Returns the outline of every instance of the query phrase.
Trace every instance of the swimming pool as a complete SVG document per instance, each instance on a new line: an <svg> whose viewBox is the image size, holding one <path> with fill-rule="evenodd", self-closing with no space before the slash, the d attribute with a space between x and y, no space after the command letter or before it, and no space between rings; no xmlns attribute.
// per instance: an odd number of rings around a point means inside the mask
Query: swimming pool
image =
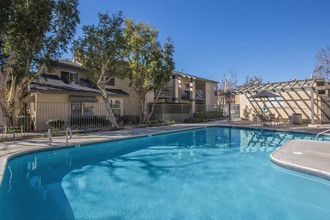
<svg viewBox="0 0 330 220"><path fill-rule="evenodd" d="M172 219L328 219L330 215L330 182L319 178L283 169L271 163L269 156L271 152L289 140L297 138L302 139L312 139L316 135L312 135L222 127L210 127L208 128L175 133L96 144L87 146L35 153L15 158L8 163L0 191L0 219Z"/></svg>

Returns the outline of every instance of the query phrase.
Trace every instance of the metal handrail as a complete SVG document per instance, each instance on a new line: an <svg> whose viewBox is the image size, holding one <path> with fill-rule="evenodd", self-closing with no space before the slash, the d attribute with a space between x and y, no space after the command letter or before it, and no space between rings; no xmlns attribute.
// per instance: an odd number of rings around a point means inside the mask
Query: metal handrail
<svg viewBox="0 0 330 220"><path fill-rule="evenodd" d="M52 143L52 129L48 129L48 140L49 140L48 144L51 145Z"/></svg>
<svg viewBox="0 0 330 220"><path fill-rule="evenodd" d="M72 139L72 130L68 127L67 126L66 133L66 145L68 145L68 140L71 139Z"/></svg>
<svg viewBox="0 0 330 220"><path fill-rule="evenodd" d="M321 132L316 135L315 140L317 140L319 136L330 131L330 129L328 129L326 130Z"/></svg>

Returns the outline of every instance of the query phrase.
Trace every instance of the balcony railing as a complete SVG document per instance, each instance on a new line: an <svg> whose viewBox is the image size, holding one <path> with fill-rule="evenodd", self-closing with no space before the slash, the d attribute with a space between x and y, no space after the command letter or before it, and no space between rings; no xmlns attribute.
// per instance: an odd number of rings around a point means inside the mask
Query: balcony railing
<svg viewBox="0 0 330 220"><path fill-rule="evenodd" d="M163 90L162 91L160 95L159 98L173 98L173 93L172 88L167 88ZM155 96L157 93L158 92L155 92Z"/></svg>
<svg viewBox="0 0 330 220"><path fill-rule="evenodd" d="M192 99L192 95L191 92L187 91L186 91L182 93L181 98L183 100L191 100Z"/></svg>

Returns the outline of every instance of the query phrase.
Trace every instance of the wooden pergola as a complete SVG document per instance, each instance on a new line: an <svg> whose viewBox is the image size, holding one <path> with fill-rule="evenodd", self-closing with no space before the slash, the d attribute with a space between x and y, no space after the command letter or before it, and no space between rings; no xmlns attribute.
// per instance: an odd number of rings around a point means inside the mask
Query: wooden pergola
<svg viewBox="0 0 330 220"><path fill-rule="evenodd" d="M310 121L313 125L315 123L315 119L321 120L318 114L315 113L315 105L318 109L326 119L328 121L330 121L330 112L324 109L319 106L319 99L323 105L328 105L326 109L330 109L330 107L326 99L327 96L320 96L320 94L326 94L326 88L324 79L306 79L304 80L293 80L284 82L268 83L253 85L239 86L230 92L235 95L244 95L251 105L255 111L262 110L264 106L260 106L260 100L253 98L252 96L263 91L268 92L274 93L282 97L281 99L275 98L271 99L267 98L266 99L270 104L278 115L282 117L279 111L280 109L288 117L290 117L290 113L288 111L289 108L292 113L296 112L293 106L295 106L302 115L306 118L310 119ZM304 106L308 107L308 111L304 110L298 102L302 102ZM283 102L288 106L284 109ZM278 103L277 107L274 106L274 102ZM270 112L269 108L266 106L267 110ZM295 97L294 99L293 94Z"/></svg>

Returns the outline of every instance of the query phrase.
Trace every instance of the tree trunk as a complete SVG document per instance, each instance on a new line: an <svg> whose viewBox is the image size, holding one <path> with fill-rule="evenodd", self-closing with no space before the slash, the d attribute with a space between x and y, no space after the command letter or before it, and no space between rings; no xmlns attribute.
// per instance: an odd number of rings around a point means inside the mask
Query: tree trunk
<svg viewBox="0 0 330 220"><path fill-rule="evenodd" d="M101 92L102 94L103 99L105 104L106 109L109 115L109 119L111 123L112 128L117 128L119 127L115 118L113 114L112 108L110 107L109 98L108 100L108 95L103 85L102 86L102 81L104 78L104 70L103 70L97 82L97 86Z"/></svg>
<svg viewBox="0 0 330 220"><path fill-rule="evenodd" d="M147 105L146 100L147 96L146 98L147 93L143 91L144 92L138 92L138 93L140 100L140 120L142 123L146 123L147 121Z"/></svg>
<svg viewBox="0 0 330 220"><path fill-rule="evenodd" d="M9 106L9 112L11 116L11 123L13 126L17 126L18 124L18 117L20 112L21 106L22 103L20 102L21 98L21 94L23 93L23 88L21 88L20 84L17 84L16 81L16 77L13 77L13 75L11 80L12 80L7 101L7 102Z"/></svg>
<svg viewBox="0 0 330 220"><path fill-rule="evenodd" d="M139 114L140 118L139 116L140 120L140 124L141 123L145 122L143 120L144 104L143 99L141 96L139 96L140 100L140 116Z"/></svg>
<svg viewBox="0 0 330 220"><path fill-rule="evenodd" d="M155 104L158 99L160 95L162 90L160 90L157 95L153 102L151 107L151 111L149 113L147 117L147 121L149 121L151 116L152 116L154 112L154 108Z"/></svg>
<svg viewBox="0 0 330 220"><path fill-rule="evenodd" d="M12 126L9 113L8 108L6 97L6 91L7 85L6 87L7 81L7 77L9 73L10 70L6 68L3 68L3 70L0 70L0 126Z"/></svg>
<svg viewBox="0 0 330 220"><path fill-rule="evenodd" d="M113 114L112 108L110 106L109 99L108 101L108 96L106 95L107 96L102 95L105 105L107 111L109 115L109 119L111 123L112 128L117 128L119 127L117 123L116 119Z"/></svg>
<svg viewBox="0 0 330 220"><path fill-rule="evenodd" d="M143 118L143 122L145 123L149 122L147 120L147 116L148 104L145 99L144 101L144 105Z"/></svg>

